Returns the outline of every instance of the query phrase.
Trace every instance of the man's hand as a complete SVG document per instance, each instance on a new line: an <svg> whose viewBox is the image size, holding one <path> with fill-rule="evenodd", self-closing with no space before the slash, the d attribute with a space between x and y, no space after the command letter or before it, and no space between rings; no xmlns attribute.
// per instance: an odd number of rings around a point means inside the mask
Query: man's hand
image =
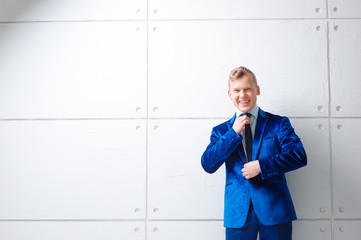
<svg viewBox="0 0 361 240"><path fill-rule="evenodd" d="M243 170L242 168L243 176L247 179L248 179L252 178L256 176L261 172L260 169L259 161L257 160L253 161L252 161L245 164Z"/></svg>
<svg viewBox="0 0 361 240"><path fill-rule="evenodd" d="M238 116L235 120L232 128L233 128L235 132L239 135L241 134L243 129L246 124L250 124L250 118L246 115L243 116L239 117Z"/></svg>

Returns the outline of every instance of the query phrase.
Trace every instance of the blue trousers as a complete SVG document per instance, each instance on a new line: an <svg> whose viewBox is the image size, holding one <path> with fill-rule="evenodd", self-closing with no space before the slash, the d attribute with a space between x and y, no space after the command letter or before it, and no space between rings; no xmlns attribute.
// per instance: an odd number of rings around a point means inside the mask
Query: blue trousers
<svg viewBox="0 0 361 240"><path fill-rule="evenodd" d="M256 240L259 231L259 240L292 240L292 221L284 224L269 226L265 226L261 224L254 211L252 204L251 204L245 225L241 228L226 228L226 240Z"/></svg>

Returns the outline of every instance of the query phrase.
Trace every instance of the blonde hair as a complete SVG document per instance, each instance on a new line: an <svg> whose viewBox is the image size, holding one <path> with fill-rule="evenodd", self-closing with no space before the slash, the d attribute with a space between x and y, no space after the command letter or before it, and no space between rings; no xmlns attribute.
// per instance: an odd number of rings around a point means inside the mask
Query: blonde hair
<svg viewBox="0 0 361 240"><path fill-rule="evenodd" d="M247 76L254 82L255 86L258 86L256 77L252 71L245 67L241 66L232 70L229 76L228 85L229 89L230 87L230 83L235 80L242 78L243 76Z"/></svg>

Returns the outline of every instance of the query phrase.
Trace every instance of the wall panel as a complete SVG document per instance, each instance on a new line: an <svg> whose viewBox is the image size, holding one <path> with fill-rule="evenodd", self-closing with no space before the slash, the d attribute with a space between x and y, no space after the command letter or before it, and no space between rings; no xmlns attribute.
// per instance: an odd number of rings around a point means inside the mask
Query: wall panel
<svg viewBox="0 0 361 240"><path fill-rule="evenodd" d="M22 0L18 1L0 0L0 21L68 21L91 20L122 20L127 19L138 20L147 18L147 0L104 0L100 1L94 0L52 0L48 1L40 0Z"/></svg>
<svg viewBox="0 0 361 240"><path fill-rule="evenodd" d="M223 166L215 174L210 175L203 170L201 166L201 155L208 145L212 127L222 121L218 120L151 120L149 124L148 165L148 217L151 219L223 219L223 196L225 179Z"/></svg>
<svg viewBox="0 0 361 240"><path fill-rule="evenodd" d="M141 219L145 217L145 166L145 148L146 125L144 120L122 121L109 120L87 121L75 121L0 121L0 190L1 194L0 203L0 219Z"/></svg>
<svg viewBox="0 0 361 240"><path fill-rule="evenodd" d="M361 215L361 195L359 183L361 182L361 175L360 177L361 166L359 158L361 151L359 143L359 137L361 133L361 129L356 127L361 124L361 119L334 119L331 126L332 132L333 174L333 184L334 214L335 218L359 218Z"/></svg>
<svg viewBox="0 0 361 240"><path fill-rule="evenodd" d="M0 24L0 118L87 118L144 117L146 112L146 24L142 22L69 22L67 23L38 23Z"/></svg>
<svg viewBox="0 0 361 240"><path fill-rule="evenodd" d="M167 240L171 239L178 240L185 240L183 239L192 240L204 239L215 240L225 240L225 235L222 221L186 221L182 222L176 221L169 222L165 221L158 221L156 222L151 222L149 223L147 235L149 240Z"/></svg>
<svg viewBox="0 0 361 240"><path fill-rule="evenodd" d="M361 221L357 220L359 221L335 221L334 226L334 239L337 240L349 240L358 239L361 235Z"/></svg>
<svg viewBox="0 0 361 240"><path fill-rule="evenodd" d="M117 240L121 239L132 240L145 240L145 224L141 222L0 222L0 235L2 240L27 240L31 239L42 240L46 240L50 239L57 240Z"/></svg>
<svg viewBox="0 0 361 240"><path fill-rule="evenodd" d="M298 218L303 219L323 219L331 217L331 194L330 171L330 153L329 130L329 124L327 119L292 119L292 124L298 136L300 137L306 151L308 162L307 166L287 174L287 179L290 190L295 206Z"/></svg>
<svg viewBox="0 0 361 240"><path fill-rule="evenodd" d="M227 117L233 113L233 107L227 95L228 88L227 83L229 72L234 68L241 65L246 65L255 72L262 90L259 99L260 106L266 110L291 116L327 116L328 112L327 50L327 27L325 21L223 21L157 22L150 23L149 44L149 117ZM253 34L235 34L240 31Z"/></svg>
<svg viewBox="0 0 361 240"><path fill-rule="evenodd" d="M357 0L349 0L345 1L341 0L329 0L328 3L328 8L329 16L333 18L360 18L361 16L361 2Z"/></svg>
<svg viewBox="0 0 361 240"><path fill-rule="evenodd" d="M296 240L328 240L332 239L331 234L332 234L332 230L330 221L297 221L293 222L293 239Z"/></svg>
<svg viewBox="0 0 361 240"><path fill-rule="evenodd" d="M325 1L319 0L314 1L312 0L299 1L295 0L260 0L256 1L238 0L230 0L226 1L218 0L196 0L198 1L186 0L181 1L173 0L166 1L162 0L149 0L149 15L150 19L239 19L286 18L322 18L326 17L326 5Z"/></svg>
<svg viewBox="0 0 361 240"><path fill-rule="evenodd" d="M330 28L330 57L331 97L331 110L332 116L353 117L361 117L361 103L360 99L361 87L361 69L360 65L361 59L361 20L334 20L329 22Z"/></svg>

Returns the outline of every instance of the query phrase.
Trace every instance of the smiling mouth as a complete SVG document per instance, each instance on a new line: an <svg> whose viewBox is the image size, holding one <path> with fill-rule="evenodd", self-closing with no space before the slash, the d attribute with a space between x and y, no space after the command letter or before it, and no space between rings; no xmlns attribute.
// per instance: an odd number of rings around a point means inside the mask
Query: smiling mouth
<svg viewBox="0 0 361 240"><path fill-rule="evenodd" d="M242 104L243 103L249 103L251 101L249 100L245 100L243 101L238 101Z"/></svg>

